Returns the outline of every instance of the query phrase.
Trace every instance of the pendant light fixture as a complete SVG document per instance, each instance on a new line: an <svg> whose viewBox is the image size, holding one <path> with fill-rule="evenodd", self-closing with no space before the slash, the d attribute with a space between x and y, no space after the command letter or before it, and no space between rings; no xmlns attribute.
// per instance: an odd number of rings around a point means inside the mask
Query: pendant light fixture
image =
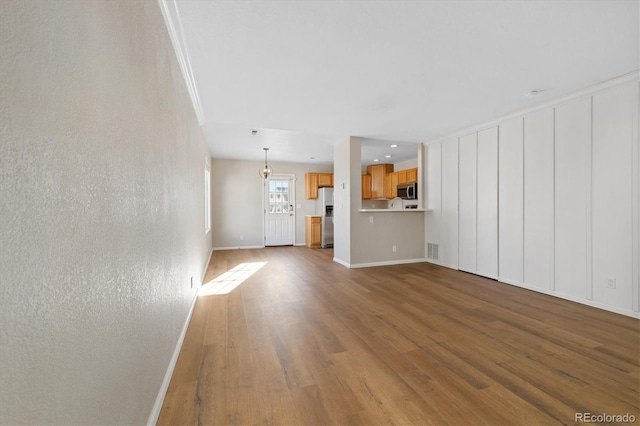
<svg viewBox="0 0 640 426"><path fill-rule="evenodd" d="M262 148L265 152L265 164L263 168L259 170L259 174L262 178L266 180L267 179L272 175L273 171L272 167L268 165L267 157L267 153L269 149L270 148Z"/></svg>

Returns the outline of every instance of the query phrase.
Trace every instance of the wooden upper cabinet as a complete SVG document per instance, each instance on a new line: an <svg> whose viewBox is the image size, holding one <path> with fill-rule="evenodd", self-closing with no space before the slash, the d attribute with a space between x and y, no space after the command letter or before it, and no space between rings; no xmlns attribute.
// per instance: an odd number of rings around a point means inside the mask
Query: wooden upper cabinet
<svg viewBox="0 0 640 426"><path fill-rule="evenodd" d="M363 175L362 176L362 199L371 199L371 175L365 174Z"/></svg>
<svg viewBox="0 0 640 426"><path fill-rule="evenodd" d="M390 174L391 178L390 177L391 183L391 192L389 197L387 198L393 198L397 197L398 174L397 172L396 172Z"/></svg>
<svg viewBox="0 0 640 426"><path fill-rule="evenodd" d="M384 180L384 197L388 199L393 198L392 195L392 173L389 173L385 175Z"/></svg>
<svg viewBox="0 0 640 426"><path fill-rule="evenodd" d="M318 189L322 187L333 187L334 181L332 173L305 173L305 199L318 199Z"/></svg>
<svg viewBox="0 0 640 426"><path fill-rule="evenodd" d="M306 173L305 176L305 199L318 199L318 173Z"/></svg>
<svg viewBox="0 0 640 426"><path fill-rule="evenodd" d="M333 174L329 173L319 173L318 176L318 181L317 186L320 187L333 187Z"/></svg>
<svg viewBox="0 0 640 426"><path fill-rule="evenodd" d="M417 182L418 178L417 177L417 168L406 169L406 182L408 183L412 183Z"/></svg>
<svg viewBox="0 0 640 426"><path fill-rule="evenodd" d="M381 198L385 198L384 190L385 178L385 174L393 172L393 164L376 164L367 166L367 174L371 175L371 199Z"/></svg>
<svg viewBox="0 0 640 426"><path fill-rule="evenodd" d="M397 172L398 176L398 184L403 184L407 183L407 170L402 170Z"/></svg>

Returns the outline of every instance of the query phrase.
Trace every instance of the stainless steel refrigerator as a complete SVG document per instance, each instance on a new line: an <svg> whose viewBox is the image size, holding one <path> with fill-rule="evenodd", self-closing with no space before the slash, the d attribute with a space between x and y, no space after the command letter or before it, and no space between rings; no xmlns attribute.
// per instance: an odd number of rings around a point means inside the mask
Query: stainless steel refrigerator
<svg viewBox="0 0 640 426"><path fill-rule="evenodd" d="M324 248L333 247L334 238L333 237L334 233L333 214L333 188L320 188L319 190L318 199L320 210L322 217L322 234L321 247Z"/></svg>

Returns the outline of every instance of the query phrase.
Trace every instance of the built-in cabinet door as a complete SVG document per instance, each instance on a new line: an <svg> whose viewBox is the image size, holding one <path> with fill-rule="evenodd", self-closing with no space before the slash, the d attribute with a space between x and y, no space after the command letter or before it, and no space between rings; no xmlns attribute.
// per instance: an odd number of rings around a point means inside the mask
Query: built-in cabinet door
<svg viewBox="0 0 640 426"><path fill-rule="evenodd" d="M638 136L638 82L633 82L595 94L592 99L593 104L592 117L591 200L592 213L590 242L592 249L592 297L594 301L619 307L626 310L638 309L640 253L638 253L640 220L639 216L640 192L638 187L640 160Z"/></svg>
<svg viewBox="0 0 640 426"><path fill-rule="evenodd" d="M524 283L531 286L547 289L553 289L553 210L554 194L553 141L553 111L550 107L524 115L524 142L523 146L524 160Z"/></svg>
<svg viewBox="0 0 640 426"><path fill-rule="evenodd" d="M459 139L459 255L459 269L464 271L476 273L477 267L476 259L477 247L476 231L477 219L476 213L477 203L477 133L464 136Z"/></svg>
<svg viewBox="0 0 640 426"><path fill-rule="evenodd" d="M439 250L440 264L452 268L458 268L458 204L459 200L458 195L458 138L451 138L443 141L441 152L442 159L441 170L442 175L441 180L441 208L442 212L441 217L442 223L440 231L440 241Z"/></svg>
<svg viewBox="0 0 640 426"><path fill-rule="evenodd" d="M477 139L477 274L496 279L498 275L498 155L498 130L496 126L478 132Z"/></svg>
<svg viewBox="0 0 640 426"><path fill-rule="evenodd" d="M583 98L578 100L556 107L554 124L555 132L554 150L555 154L555 198L554 202L555 214L554 238L555 242L554 254L555 288L558 292L578 298L586 298L587 268L587 241L585 234L587 227L588 186L591 160L591 98Z"/></svg>
<svg viewBox="0 0 640 426"><path fill-rule="evenodd" d="M514 284L521 284L523 280L523 120L521 116L504 122L499 125L499 199L499 207L498 211L499 221L499 280Z"/></svg>

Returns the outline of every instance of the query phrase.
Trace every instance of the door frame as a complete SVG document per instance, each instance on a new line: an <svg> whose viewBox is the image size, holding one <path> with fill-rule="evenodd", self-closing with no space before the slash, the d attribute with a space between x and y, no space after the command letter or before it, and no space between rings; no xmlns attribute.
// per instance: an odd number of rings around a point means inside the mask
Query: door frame
<svg viewBox="0 0 640 426"><path fill-rule="evenodd" d="M266 206L266 201L268 194L268 182L272 179L289 179L291 183L290 190L290 205L292 205L292 223L291 227L292 237L292 246L296 246L296 183L297 179L295 174L279 173L277 174L273 174L267 179L262 179L262 189L261 193L262 201L262 208L263 212L262 217L262 230L263 240L262 244L263 248L266 247L266 223L267 219Z"/></svg>

